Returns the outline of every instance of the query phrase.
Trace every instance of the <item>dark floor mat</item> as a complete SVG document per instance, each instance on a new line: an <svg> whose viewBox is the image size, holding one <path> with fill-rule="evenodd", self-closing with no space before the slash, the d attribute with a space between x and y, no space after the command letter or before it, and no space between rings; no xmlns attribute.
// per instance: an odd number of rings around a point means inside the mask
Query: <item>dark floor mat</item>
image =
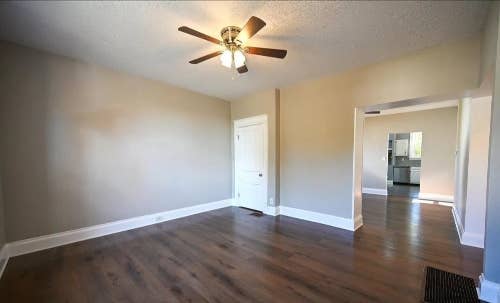
<svg viewBox="0 0 500 303"><path fill-rule="evenodd" d="M425 282L423 298L423 302L436 303L479 303L479 300L474 280L470 278L459 275L441 270L431 267L426 267L425 274Z"/></svg>

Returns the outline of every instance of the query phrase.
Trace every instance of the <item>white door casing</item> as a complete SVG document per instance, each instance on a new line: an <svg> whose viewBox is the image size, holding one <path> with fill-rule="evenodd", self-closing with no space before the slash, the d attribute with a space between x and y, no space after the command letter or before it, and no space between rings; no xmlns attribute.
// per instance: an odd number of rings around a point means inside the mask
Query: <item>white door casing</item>
<svg viewBox="0 0 500 303"><path fill-rule="evenodd" d="M235 175L235 200L237 205L261 211L265 211L267 207L268 193L267 195L268 173L268 127L266 115L252 117L234 121L234 147L235 157L234 161Z"/></svg>

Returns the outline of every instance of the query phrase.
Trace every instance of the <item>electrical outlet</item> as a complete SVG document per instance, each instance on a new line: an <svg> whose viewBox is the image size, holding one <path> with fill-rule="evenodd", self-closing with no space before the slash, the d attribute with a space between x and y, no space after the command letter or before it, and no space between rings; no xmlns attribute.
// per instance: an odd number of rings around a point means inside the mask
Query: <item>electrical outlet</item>
<svg viewBox="0 0 500 303"><path fill-rule="evenodd" d="M269 198L269 204L270 206L274 206L274 199L273 198Z"/></svg>

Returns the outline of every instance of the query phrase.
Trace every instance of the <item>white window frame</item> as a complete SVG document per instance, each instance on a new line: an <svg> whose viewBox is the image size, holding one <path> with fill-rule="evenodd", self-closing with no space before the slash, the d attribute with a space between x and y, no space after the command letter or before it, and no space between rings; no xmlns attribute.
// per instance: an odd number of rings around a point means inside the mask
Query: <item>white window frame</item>
<svg viewBox="0 0 500 303"><path fill-rule="evenodd" d="M414 132L410 132L409 147L409 159L412 160L421 160L422 158L422 153L423 137L423 133L420 131L416 131ZM413 134L417 134L415 133L420 133L420 146L421 148L420 157L413 157L413 152L412 154L413 146Z"/></svg>

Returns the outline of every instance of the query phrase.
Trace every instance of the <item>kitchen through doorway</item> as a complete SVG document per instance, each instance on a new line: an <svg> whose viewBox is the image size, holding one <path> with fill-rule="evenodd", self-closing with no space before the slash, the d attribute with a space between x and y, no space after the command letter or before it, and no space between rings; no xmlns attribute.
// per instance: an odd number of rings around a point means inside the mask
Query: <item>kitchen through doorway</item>
<svg viewBox="0 0 500 303"><path fill-rule="evenodd" d="M422 154L422 139L423 133L420 131L405 133L389 133L388 138L387 163L387 194L393 196L400 196L414 198L418 198L420 191L420 182Z"/></svg>

